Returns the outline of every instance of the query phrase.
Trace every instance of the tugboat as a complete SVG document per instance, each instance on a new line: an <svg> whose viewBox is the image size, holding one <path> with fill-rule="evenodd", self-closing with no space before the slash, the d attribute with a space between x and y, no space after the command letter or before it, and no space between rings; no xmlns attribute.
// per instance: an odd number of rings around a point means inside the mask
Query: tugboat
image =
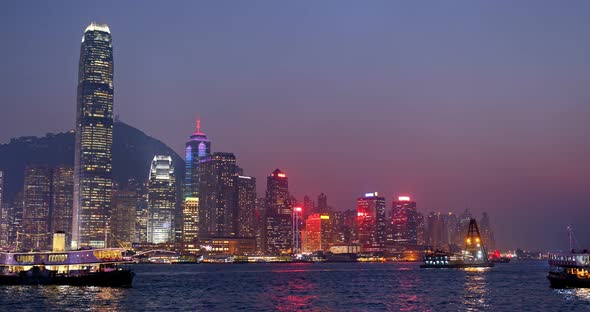
<svg viewBox="0 0 590 312"><path fill-rule="evenodd" d="M548 261L550 268L547 278L549 279L552 288L590 288L590 253L587 249L577 251L571 247L573 247L573 232L570 226L568 228L568 232L570 240L570 252L566 253L554 253L549 255Z"/></svg>
<svg viewBox="0 0 590 312"><path fill-rule="evenodd" d="M131 287L134 273L125 266L134 262L131 257L126 256L126 250L121 248L86 249L74 251L65 251L65 234L57 232L54 236L54 247L52 251L29 252L0 252L0 285L63 285L86 286Z"/></svg>
<svg viewBox="0 0 590 312"><path fill-rule="evenodd" d="M424 256L424 263L419 267L424 268L478 268L493 267L494 263L490 262L487 256L479 231L476 220L471 218L465 242L465 247L463 251L457 254L440 251L437 251L429 253Z"/></svg>

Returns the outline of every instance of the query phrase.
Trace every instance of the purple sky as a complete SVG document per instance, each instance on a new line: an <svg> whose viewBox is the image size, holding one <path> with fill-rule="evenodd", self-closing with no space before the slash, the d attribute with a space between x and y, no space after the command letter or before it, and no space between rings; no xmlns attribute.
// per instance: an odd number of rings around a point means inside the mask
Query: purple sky
<svg viewBox="0 0 590 312"><path fill-rule="evenodd" d="M30 2L17 0L0 6L0 105L0 142L6 142L12 137L68 130L74 127L78 57L81 35L88 22L108 23L113 34L115 59L115 110L122 120L167 143L182 155L185 140L194 129L194 118L201 116L203 130L212 138L212 150L234 152L245 172L258 178L260 196L265 186L265 176L278 166L290 176L291 189L298 198L325 192L331 205L338 209L354 208L356 196L376 190L389 199L402 193L414 196L421 211L461 211L468 206L479 218L484 210L489 212L500 247L567 248L566 225L573 224L582 247L590 247L590 139L590 30L588 1L416 1L401 3L390 1L315 1L290 3L273 1L193 1L184 3L113 1Z"/></svg>

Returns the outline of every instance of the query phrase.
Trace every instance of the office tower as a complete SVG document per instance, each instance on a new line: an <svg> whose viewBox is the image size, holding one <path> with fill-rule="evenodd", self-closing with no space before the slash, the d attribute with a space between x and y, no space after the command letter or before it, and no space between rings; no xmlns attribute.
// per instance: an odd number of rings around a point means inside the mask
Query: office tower
<svg viewBox="0 0 590 312"><path fill-rule="evenodd" d="M205 133L201 132L200 127L200 120L198 118L195 132L190 137L185 146L185 169L184 192L184 197L199 197L200 177L200 159L211 155L211 142Z"/></svg>
<svg viewBox="0 0 590 312"><path fill-rule="evenodd" d="M492 252L496 249L495 242L494 234L491 226L488 214L484 211L482 218L479 223L479 227L480 229L483 246L487 252Z"/></svg>
<svg viewBox="0 0 590 312"><path fill-rule="evenodd" d="M318 197L317 212L321 213L325 213L329 212L329 210L327 200L327 196L323 193L321 193Z"/></svg>
<svg viewBox="0 0 590 312"><path fill-rule="evenodd" d="M113 54L111 33L108 26L92 23L86 29L82 38L79 67L76 126L74 183L74 197L71 246L75 249L84 246L105 247L106 231L109 225L110 217L112 182L113 90Z"/></svg>
<svg viewBox="0 0 590 312"><path fill-rule="evenodd" d="M310 197L307 195L305 195L303 201L303 213L304 219L307 219L308 216L315 213L314 208L314 204Z"/></svg>
<svg viewBox="0 0 590 312"><path fill-rule="evenodd" d="M455 224L458 224L457 217L452 213L431 212L427 218L427 241L428 245L435 249L449 251L453 251L457 247L453 242L453 234L456 227ZM463 232L463 239L464 237L466 232Z"/></svg>
<svg viewBox="0 0 590 312"><path fill-rule="evenodd" d="M0 247L8 247L9 243L9 230L11 226L12 206L4 204L2 199L3 193L3 171L0 170Z"/></svg>
<svg viewBox="0 0 590 312"><path fill-rule="evenodd" d="M24 201L23 218L23 231L21 247L26 250L31 249L48 249L50 240L50 225L51 187L52 172L51 167L35 165L30 165L25 168L25 177L23 197Z"/></svg>
<svg viewBox="0 0 590 312"><path fill-rule="evenodd" d="M292 222L293 214L292 205L288 189L288 177L280 170L276 168L267 179L265 221L264 229L265 247L265 252L269 254L278 254L291 253L293 244Z"/></svg>
<svg viewBox="0 0 590 312"><path fill-rule="evenodd" d="M424 216L422 213L418 212L417 215L417 245L422 246L426 245L426 229L425 225Z"/></svg>
<svg viewBox="0 0 590 312"><path fill-rule="evenodd" d="M131 185L127 185L125 186L117 187L113 190L111 232L114 240L117 244L116 245L126 248L131 248L132 243L136 241L136 227L137 201L138 197L136 188ZM111 243L113 247L115 244Z"/></svg>
<svg viewBox="0 0 590 312"><path fill-rule="evenodd" d="M176 204L176 180L172 158L169 156L156 155L153 159L151 165L148 184L147 231L147 241L150 243L161 243L172 242L174 239L174 215Z"/></svg>
<svg viewBox="0 0 590 312"><path fill-rule="evenodd" d="M12 204L12 226L9 232L10 238L9 236L10 245L16 248L21 246L16 246L17 242L22 241L22 236L17 233L23 233L23 218L24 202L24 198L23 191L17 192L17 194Z"/></svg>
<svg viewBox="0 0 590 312"><path fill-rule="evenodd" d="M256 231L256 181L254 177L240 175L235 178L235 199L234 201L236 206L237 218L234 219L237 221L236 227L238 236L243 237L256 237Z"/></svg>
<svg viewBox="0 0 590 312"><path fill-rule="evenodd" d="M139 181L131 180L127 182L136 190L137 197L136 200L136 223L135 230L136 236L134 241L143 243L147 242L147 231L148 209L148 192L147 187L148 183L144 181Z"/></svg>
<svg viewBox="0 0 590 312"><path fill-rule="evenodd" d="M411 200L409 196L399 196L398 199L392 202L391 224L392 228L392 242L399 245L417 245L418 237L418 219L416 207L416 202Z"/></svg>
<svg viewBox="0 0 590 312"><path fill-rule="evenodd" d="M191 243L195 243L198 241L200 232L199 223L199 197L185 197L183 204L183 243L187 244Z"/></svg>
<svg viewBox="0 0 590 312"><path fill-rule="evenodd" d="M199 206L201 228L200 229L203 235L209 237L222 237L235 236L236 229L235 228L234 214L235 207L234 203L235 195L234 181L238 171L234 154L230 153L220 153L219 152L206 157L201 158L200 169Z"/></svg>
<svg viewBox="0 0 590 312"><path fill-rule="evenodd" d="M305 225L303 251L308 252L313 252L321 250L324 251L328 251L331 244L332 229L331 218L329 214L325 213L317 213L309 216L306 220Z"/></svg>
<svg viewBox="0 0 590 312"><path fill-rule="evenodd" d="M70 247L71 239L72 223L73 197L74 179L73 181L74 168L66 165L60 165L53 168L52 185L52 196L51 211L50 228L52 232L64 232L65 234L66 245Z"/></svg>
<svg viewBox="0 0 590 312"><path fill-rule="evenodd" d="M4 171L0 170L0 207L2 206L3 200L3 189L4 181L3 172Z"/></svg>
<svg viewBox="0 0 590 312"><path fill-rule="evenodd" d="M385 198L379 197L377 192L373 192L369 193L366 193L364 197L358 198L357 204L358 239L364 251L379 251L383 249L386 237L386 217Z"/></svg>

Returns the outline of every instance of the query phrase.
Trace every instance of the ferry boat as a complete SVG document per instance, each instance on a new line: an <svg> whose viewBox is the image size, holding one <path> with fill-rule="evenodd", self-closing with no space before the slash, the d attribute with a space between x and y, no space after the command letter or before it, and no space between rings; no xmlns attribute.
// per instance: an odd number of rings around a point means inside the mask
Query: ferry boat
<svg viewBox="0 0 590 312"><path fill-rule="evenodd" d="M127 250L120 248L87 249L72 251L65 251L63 246L56 248L54 237L54 251L24 252L0 252L0 285L64 285L89 286L131 287L134 274L131 270L127 268L127 264L133 263L132 258L125 255Z"/></svg>
<svg viewBox="0 0 590 312"><path fill-rule="evenodd" d="M586 250L578 251L572 250L568 253L558 253L550 254L548 260L550 268L547 278L549 279L552 288L590 288L590 253Z"/></svg>
<svg viewBox="0 0 590 312"><path fill-rule="evenodd" d="M424 268L478 268L493 267L494 263L490 262L487 256L479 231L476 220L471 218L466 238L464 250L460 253L452 253L441 251L436 251L425 254L424 259L424 263L419 267Z"/></svg>
<svg viewBox="0 0 590 312"><path fill-rule="evenodd" d="M589 273L590 269L590 253L586 249L577 251L573 248L575 240L574 233L572 227L568 226L567 229L569 241L570 252L564 253L555 253L549 254L548 261L550 268L547 277L550 282L552 288L590 288L590 277Z"/></svg>

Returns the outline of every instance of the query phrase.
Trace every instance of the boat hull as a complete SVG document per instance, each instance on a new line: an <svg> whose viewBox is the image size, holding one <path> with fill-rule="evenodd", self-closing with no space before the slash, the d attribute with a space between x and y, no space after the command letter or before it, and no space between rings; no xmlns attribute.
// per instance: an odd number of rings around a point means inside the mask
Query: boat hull
<svg viewBox="0 0 590 312"><path fill-rule="evenodd" d="M551 288L590 288L590 279L583 279L579 278L574 275L559 273L550 272L547 276L550 282Z"/></svg>
<svg viewBox="0 0 590 312"><path fill-rule="evenodd" d="M494 267L494 264L490 262L491 263L473 264L464 263L448 264L433 265L431 264L424 264L420 265L420 268L459 268L457 269L466 268L481 268Z"/></svg>
<svg viewBox="0 0 590 312"><path fill-rule="evenodd" d="M14 275L0 275L0 285L61 285L84 286L118 287L131 287L134 274L131 270L117 270L116 271L106 272L99 272L76 275L58 275L48 271L46 272L40 272L33 274L26 274L28 272L22 272L25 274Z"/></svg>

